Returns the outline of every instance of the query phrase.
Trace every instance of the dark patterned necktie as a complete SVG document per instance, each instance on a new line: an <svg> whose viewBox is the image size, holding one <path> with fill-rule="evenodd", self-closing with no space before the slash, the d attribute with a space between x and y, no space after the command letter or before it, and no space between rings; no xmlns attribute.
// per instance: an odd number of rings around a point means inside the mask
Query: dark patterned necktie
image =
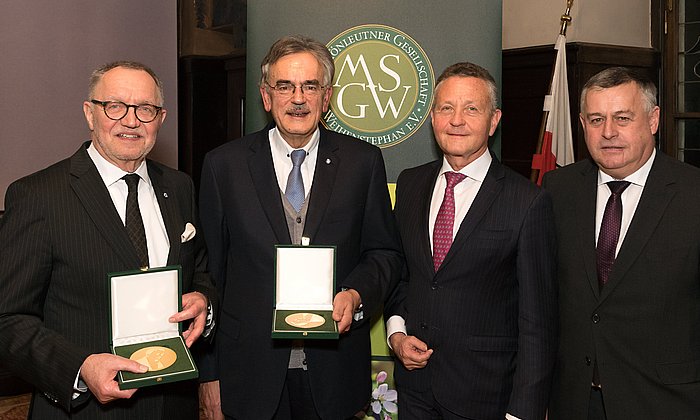
<svg viewBox="0 0 700 420"><path fill-rule="evenodd" d="M630 184L630 182L624 181L611 181L606 184L612 192L607 202L601 224L597 246L597 270L599 285L601 289L607 282L616 257L616 250L619 238L623 211L622 206L621 194Z"/></svg>
<svg viewBox="0 0 700 420"><path fill-rule="evenodd" d="M466 178L464 174L453 172L445 172L447 183L443 200L436 218L433 233L433 256L434 270L437 272L441 265L452 244L455 213L454 187Z"/></svg>
<svg viewBox="0 0 700 420"><path fill-rule="evenodd" d="M291 152L291 157L293 165L288 177L286 186L285 195L297 212L301 211L305 196L305 192L301 170L301 166L306 156L306 151L302 149L298 149Z"/></svg>
<svg viewBox="0 0 700 420"><path fill-rule="evenodd" d="M123 177L128 187L128 192L126 206L126 218L125 225L130 239L135 248L141 264L141 268L147 268L149 265L148 253L144 226L138 202L138 184L140 180L140 176L136 174L128 174Z"/></svg>

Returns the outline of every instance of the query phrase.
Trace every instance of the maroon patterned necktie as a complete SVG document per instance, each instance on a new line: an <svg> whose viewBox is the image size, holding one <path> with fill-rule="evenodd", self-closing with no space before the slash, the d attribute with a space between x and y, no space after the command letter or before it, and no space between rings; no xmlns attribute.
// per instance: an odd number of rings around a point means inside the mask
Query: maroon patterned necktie
<svg viewBox="0 0 700 420"><path fill-rule="evenodd" d="M607 202L601 224L598 241L596 249L597 253L597 270L599 286L602 289L607 282L616 257L615 255L620 233L622 217L623 212L622 207L621 195L626 188L631 184L627 181L611 181L606 184L612 192Z"/></svg>
<svg viewBox="0 0 700 420"><path fill-rule="evenodd" d="M453 230L455 214L455 210L454 187L466 178L464 174L453 172L445 172L447 182L444 197L435 222L433 233L433 256L434 270L437 272L450 248L453 240Z"/></svg>

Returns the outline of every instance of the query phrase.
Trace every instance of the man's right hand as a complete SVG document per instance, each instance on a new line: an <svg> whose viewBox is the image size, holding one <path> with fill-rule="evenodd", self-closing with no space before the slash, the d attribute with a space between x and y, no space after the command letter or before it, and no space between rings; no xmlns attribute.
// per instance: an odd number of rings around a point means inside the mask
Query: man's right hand
<svg viewBox="0 0 700 420"><path fill-rule="evenodd" d="M100 403L105 404L114 400L124 398L130 398L136 391L136 389L124 390L119 389L118 383L115 379L118 371L122 370L137 373L145 373L149 368L133 360L111 354L103 353L90 355L86 358L80 368L80 376L92 393Z"/></svg>
<svg viewBox="0 0 700 420"><path fill-rule="evenodd" d="M205 417L206 420L224 420L224 416L221 408L220 387L219 380L216 381L204 382L200 384L199 393L200 403L204 411Z"/></svg>
<svg viewBox="0 0 700 420"><path fill-rule="evenodd" d="M426 366L434 350L428 348L427 344L414 336L408 336L400 332L391 335L389 339L393 350L396 355L401 361L407 370L412 370L422 368Z"/></svg>

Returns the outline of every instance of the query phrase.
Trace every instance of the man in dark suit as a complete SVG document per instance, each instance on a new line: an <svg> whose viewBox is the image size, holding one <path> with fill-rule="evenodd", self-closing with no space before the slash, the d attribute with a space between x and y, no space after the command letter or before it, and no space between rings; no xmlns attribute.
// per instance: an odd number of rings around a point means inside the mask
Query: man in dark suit
<svg viewBox="0 0 700 420"><path fill-rule="evenodd" d="M434 134L443 155L442 159L402 172L398 178L395 214L406 259L407 271L387 304L385 312L389 342L398 359L395 372L401 419L544 419L556 346L555 242L550 198L547 193L500 164L488 151L488 138L496 130L502 112L497 108L496 84L488 71L471 63L458 63L447 68L437 80L431 117Z"/></svg>
<svg viewBox="0 0 700 420"><path fill-rule="evenodd" d="M220 320L209 380L202 387L202 395L213 416L220 415L219 400L227 419L317 419L338 420L351 418L368 403L371 389L369 319L381 306L400 270L401 260L386 182L384 163L379 149L358 139L325 130L318 124L329 103L334 69L332 57L324 45L306 37L283 37L273 45L262 63L260 90L265 110L271 113L274 123L258 132L228 143L208 153L203 166L200 200L204 232L210 254L210 267L222 299ZM314 340L296 341L271 338L275 287L275 244L300 244L301 237L308 238L311 245L337 245L336 292L333 302L333 316L341 333L339 340ZM200 365L205 379L207 364ZM293 161L297 155L304 159L301 163Z"/></svg>
<svg viewBox="0 0 700 420"><path fill-rule="evenodd" d="M555 373L549 419L556 420L611 419L663 419L686 420L700 418L700 171L656 151L654 136L658 128L660 111L656 103L656 88L652 82L628 69L619 67L605 70L592 77L582 89L580 118L591 158L547 174L543 183L553 198L558 241L561 326L560 348Z"/></svg>
<svg viewBox="0 0 700 420"><path fill-rule="evenodd" d="M93 71L87 102L82 106L92 137L73 156L14 183L7 190L4 216L0 221L0 359L10 370L35 386L30 411L31 419L197 419L197 380L130 390L119 390L115 377L117 371L145 372L148 367L110 353L110 310L108 273L176 264L182 265L182 311L172 316L170 322L190 321L184 335L188 347L201 335L207 322L208 297L215 297L214 286L205 270L206 258L202 235L195 234L198 225L192 180L186 175L146 159L166 114L163 108L162 84L150 68L136 62L114 62ZM138 238L145 241L140 252L125 227L142 221ZM128 208L128 188L125 176L135 180L136 213Z"/></svg>

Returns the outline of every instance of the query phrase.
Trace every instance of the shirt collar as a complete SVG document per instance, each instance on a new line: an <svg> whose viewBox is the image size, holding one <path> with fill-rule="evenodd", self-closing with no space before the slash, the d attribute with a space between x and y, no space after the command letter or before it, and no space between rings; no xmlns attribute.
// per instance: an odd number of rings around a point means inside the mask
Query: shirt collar
<svg viewBox="0 0 700 420"><path fill-rule="evenodd" d="M644 187L654 161L656 155L656 151L657 150L653 149L652 154L649 158L638 170L624 178L624 180L636 185ZM598 186L605 184L608 182L617 180L599 169L598 172Z"/></svg>
<svg viewBox="0 0 700 420"><path fill-rule="evenodd" d="M92 141L87 150L89 156L95 165L105 185L108 187L117 182L124 176L130 173L125 171L105 159L96 149ZM140 176L142 180L146 182L150 185L151 183L147 169L146 161L144 160L134 172Z"/></svg>
<svg viewBox="0 0 700 420"><path fill-rule="evenodd" d="M293 151L299 149L294 149L283 139L277 127L275 125L270 131L270 138L272 139L271 146L275 148L280 155L284 156L288 156ZM320 131L318 126L312 135L310 140L302 149L306 151L309 155L318 145L320 137Z"/></svg>
<svg viewBox="0 0 700 420"><path fill-rule="evenodd" d="M487 148L483 154L460 170L458 172L463 174L469 178L481 182L483 182L485 178L492 161L492 158ZM454 172L454 170L447 161L447 160L443 155L443 163L440 172L440 176L447 172Z"/></svg>

